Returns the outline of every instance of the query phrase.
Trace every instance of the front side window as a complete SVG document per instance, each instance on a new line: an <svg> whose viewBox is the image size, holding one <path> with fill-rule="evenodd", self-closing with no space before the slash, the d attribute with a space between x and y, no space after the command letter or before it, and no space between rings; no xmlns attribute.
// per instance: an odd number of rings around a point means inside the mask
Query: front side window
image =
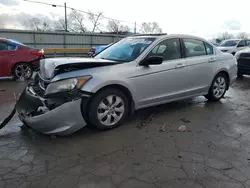
<svg viewBox="0 0 250 188"><path fill-rule="evenodd" d="M155 39L156 38L140 37L135 37L131 38L126 38L114 44L108 48L104 50L94 57L94 58L99 59L103 59L115 61L120 62L129 62L135 60Z"/></svg>
<svg viewBox="0 0 250 188"><path fill-rule="evenodd" d="M218 46L223 47L229 47L236 46L239 41L240 40L224 40L226 41L222 41L222 43Z"/></svg>
<svg viewBox="0 0 250 188"><path fill-rule="evenodd" d="M206 55L206 51L203 41L192 39L183 39L184 43L185 53L186 53L186 57L190 57L201 56Z"/></svg>
<svg viewBox="0 0 250 188"><path fill-rule="evenodd" d="M150 53L149 56L162 56L164 61L167 60L172 60L181 58L180 42L178 38L173 38L175 39L168 39L161 42L156 46L153 49Z"/></svg>
<svg viewBox="0 0 250 188"><path fill-rule="evenodd" d="M250 47L250 40L248 40L246 42L248 47L249 45Z"/></svg>

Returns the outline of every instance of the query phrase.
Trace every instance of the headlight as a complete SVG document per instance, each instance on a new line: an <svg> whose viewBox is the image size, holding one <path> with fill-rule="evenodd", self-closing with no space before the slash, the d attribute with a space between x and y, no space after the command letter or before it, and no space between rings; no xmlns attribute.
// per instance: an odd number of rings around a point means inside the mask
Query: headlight
<svg viewBox="0 0 250 188"><path fill-rule="evenodd" d="M92 78L92 76L84 76L82 77L74 78L62 80L61 81L53 82L50 84L48 86L45 92L45 95L50 94L61 92L70 91L74 89L80 89L88 80Z"/></svg>
<svg viewBox="0 0 250 188"><path fill-rule="evenodd" d="M240 55L240 52L236 52L236 54L234 55L236 59L239 59Z"/></svg>

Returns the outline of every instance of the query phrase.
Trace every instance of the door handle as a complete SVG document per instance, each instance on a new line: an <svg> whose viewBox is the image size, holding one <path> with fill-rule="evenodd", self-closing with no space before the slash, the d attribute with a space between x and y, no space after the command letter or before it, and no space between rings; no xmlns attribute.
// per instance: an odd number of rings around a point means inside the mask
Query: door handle
<svg viewBox="0 0 250 188"><path fill-rule="evenodd" d="M215 62L217 60L215 58L211 58L208 60L211 64L211 62Z"/></svg>
<svg viewBox="0 0 250 188"><path fill-rule="evenodd" d="M181 63L177 63L179 64L176 64L175 68L181 68L185 66L185 64Z"/></svg>
<svg viewBox="0 0 250 188"><path fill-rule="evenodd" d="M14 56L14 54L10 54L10 56Z"/></svg>

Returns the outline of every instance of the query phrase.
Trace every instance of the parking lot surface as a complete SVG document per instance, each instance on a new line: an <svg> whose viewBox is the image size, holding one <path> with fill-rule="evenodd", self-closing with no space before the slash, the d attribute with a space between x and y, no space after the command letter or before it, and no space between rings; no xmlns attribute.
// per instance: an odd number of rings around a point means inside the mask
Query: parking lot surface
<svg viewBox="0 0 250 188"><path fill-rule="evenodd" d="M53 187L66 188L158 188L245 188L250 187L250 122L249 114L250 110L250 77L245 77L236 81L227 93L224 99L217 103L207 102L204 96L159 106L138 111L121 127L108 131L99 131L85 128L72 135L64 137L45 136L35 132L23 126L16 116L5 128L0 131L0 187L6 188L10 187L35 188ZM20 93L26 82L0 81L0 122L9 114L14 105L13 93ZM187 126L185 132L179 132L178 128L183 125Z"/></svg>

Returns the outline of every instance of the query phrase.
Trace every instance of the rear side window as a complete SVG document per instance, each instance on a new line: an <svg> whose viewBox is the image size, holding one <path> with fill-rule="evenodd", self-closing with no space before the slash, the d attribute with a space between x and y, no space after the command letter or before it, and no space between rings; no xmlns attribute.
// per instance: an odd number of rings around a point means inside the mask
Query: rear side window
<svg viewBox="0 0 250 188"><path fill-rule="evenodd" d="M201 56L206 55L206 51L203 41L198 40L194 39L183 39L184 43L184 45L186 57L190 57Z"/></svg>
<svg viewBox="0 0 250 188"><path fill-rule="evenodd" d="M18 47L17 46L10 44L6 45L8 46L8 50L14 50Z"/></svg>
<svg viewBox="0 0 250 188"><path fill-rule="evenodd" d="M206 50L207 55L212 55L213 53L213 46L205 42L204 42Z"/></svg>
<svg viewBox="0 0 250 188"><path fill-rule="evenodd" d="M242 47L246 46L246 44L245 40L243 40L239 42L237 46L238 47Z"/></svg>
<svg viewBox="0 0 250 188"><path fill-rule="evenodd" d="M18 47L14 45L1 42L0 43L0 51L3 51L14 50Z"/></svg>
<svg viewBox="0 0 250 188"><path fill-rule="evenodd" d="M175 38L171 39L167 39L161 42L156 46L154 48L150 53L149 56L155 55L158 56L162 56L164 61L167 60L172 60L181 58L180 41L178 38Z"/></svg>
<svg viewBox="0 0 250 188"><path fill-rule="evenodd" d="M248 40L246 42L248 47L249 45L250 47L250 40Z"/></svg>

